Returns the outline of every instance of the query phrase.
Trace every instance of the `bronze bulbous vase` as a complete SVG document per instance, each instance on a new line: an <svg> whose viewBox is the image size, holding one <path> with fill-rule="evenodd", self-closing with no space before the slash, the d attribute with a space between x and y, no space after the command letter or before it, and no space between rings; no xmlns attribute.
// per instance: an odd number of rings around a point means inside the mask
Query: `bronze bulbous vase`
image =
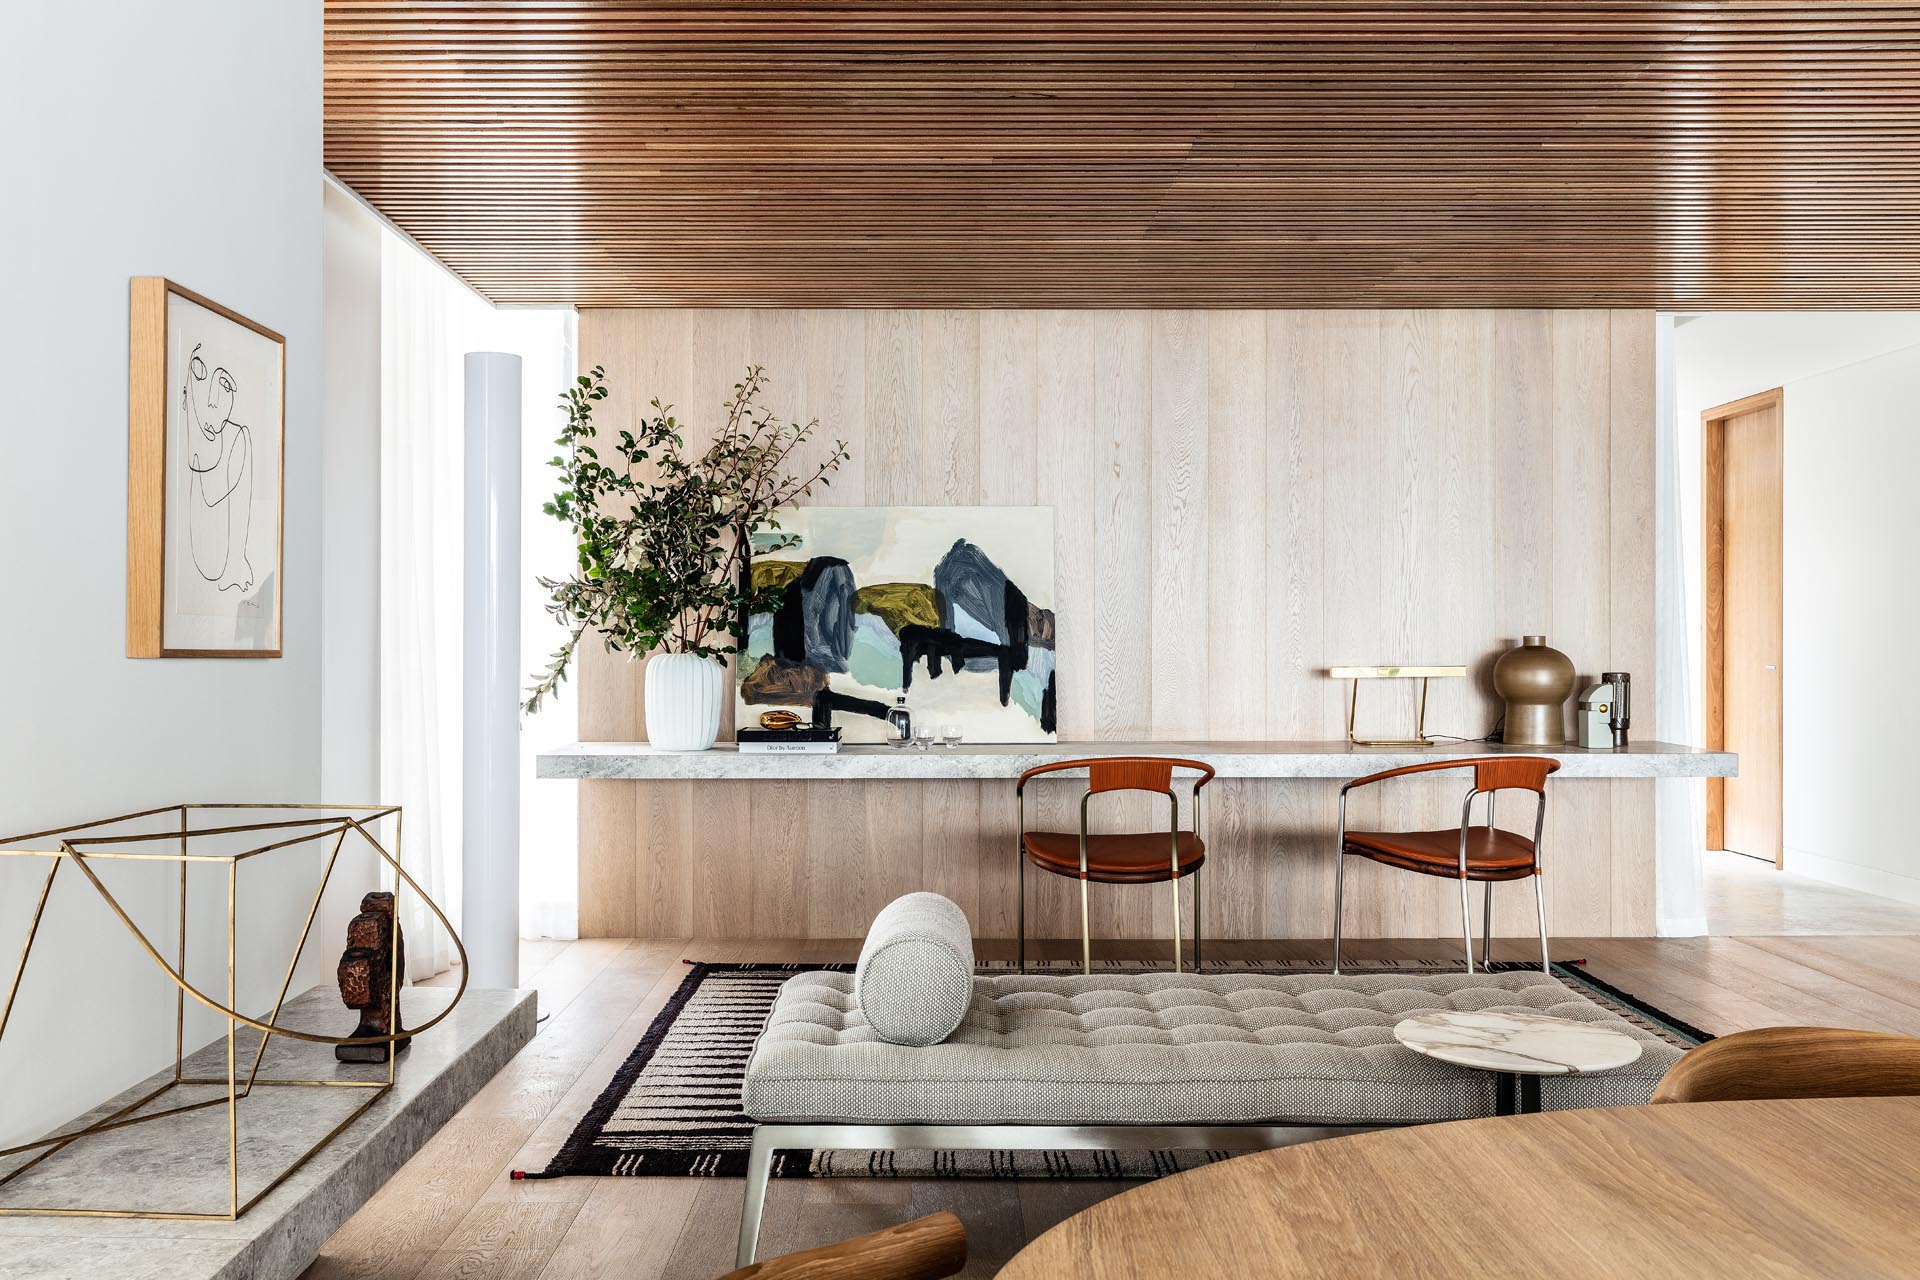
<svg viewBox="0 0 1920 1280"><path fill-rule="evenodd" d="M1562 746L1566 743L1565 706L1575 684L1575 666L1565 654L1548 646L1544 635L1525 636L1521 645L1502 653L1493 666L1493 680L1496 692L1506 701L1503 741L1511 745Z"/></svg>

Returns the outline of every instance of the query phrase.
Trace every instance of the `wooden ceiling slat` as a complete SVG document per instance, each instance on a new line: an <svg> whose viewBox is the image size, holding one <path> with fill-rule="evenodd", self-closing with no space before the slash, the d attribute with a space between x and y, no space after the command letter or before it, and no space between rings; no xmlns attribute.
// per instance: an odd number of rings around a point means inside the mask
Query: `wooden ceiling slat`
<svg viewBox="0 0 1920 1280"><path fill-rule="evenodd" d="M745 8L722 1L326 0L327 166L497 302L589 305L1438 306L1906 307L1920 304L1920 4L1437 0L1395 6L1356 0L1074 0L1048 5L1001 0L794 0Z"/></svg>

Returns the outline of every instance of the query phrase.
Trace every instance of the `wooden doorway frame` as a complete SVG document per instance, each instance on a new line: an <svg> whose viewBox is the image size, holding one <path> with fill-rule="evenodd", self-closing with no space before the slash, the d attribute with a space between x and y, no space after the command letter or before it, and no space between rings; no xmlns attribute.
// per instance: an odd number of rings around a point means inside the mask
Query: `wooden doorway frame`
<svg viewBox="0 0 1920 1280"><path fill-rule="evenodd" d="M1757 410L1772 408L1783 412L1783 388L1775 388L1704 410L1701 416L1702 438L1703 546L1703 669L1706 748L1717 751L1725 749L1725 667L1724 663L1726 426L1729 419ZM1706 779L1705 848L1725 848L1725 779ZM1776 867L1783 862L1783 850L1776 852ZM1779 445L1784 452L1784 415Z"/></svg>

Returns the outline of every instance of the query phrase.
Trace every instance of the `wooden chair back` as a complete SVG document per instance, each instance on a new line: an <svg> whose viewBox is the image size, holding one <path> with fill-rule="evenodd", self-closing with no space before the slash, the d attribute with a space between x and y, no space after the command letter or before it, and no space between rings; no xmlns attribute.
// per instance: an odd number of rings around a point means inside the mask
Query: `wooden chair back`
<svg viewBox="0 0 1920 1280"><path fill-rule="evenodd" d="M1560 761L1547 757L1519 756L1515 757L1493 757L1477 759L1474 764L1476 789L1483 792L1511 789L1525 789L1544 796L1548 777L1560 768Z"/></svg>
<svg viewBox="0 0 1920 1280"><path fill-rule="evenodd" d="M728 1273L719 1280L940 1280L963 1270L968 1255L964 1225L951 1212L940 1212L889 1229L821 1247L766 1259Z"/></svg>
<svg viewBox="0 0 1920 1280"><path fill-rule="evenodd" d="M1476 794L1509 789L1526 789L1544 797L1548 777L1561 767L1559 761L1550 757L1530 756L1488 756L1460 759L1427 761L1371 774L1344 784L1343 792L1398 777L1439 771L1473 769Z"/></svg>
<svg viewBox="0 0 1920 1280"><path fill-rule="evenodd" d="M1021 791L1030 779L1049 773L1085 768L1088 772L1090 793L1100 793L1118 790L1142 790L1164 795L1172 790L1173 772L1176 768L1194 770L1199 775L1194 782L1195 793L1216 775L1213 767L1203 762L1181 758L1137 756L1116 756L1072 759L1039 766L1022 773L1016 788Z"/></svg>
<svg viewBox="0 0 1920 1280"><path fill-rule="evenodd" d="M1689 1050L1665 1073L1652 1098L1653 1103L1895 1096L1920 1096L1920 1039L1881 1033L1818 1027L1770 1027L1734 1033Z"/></svg>

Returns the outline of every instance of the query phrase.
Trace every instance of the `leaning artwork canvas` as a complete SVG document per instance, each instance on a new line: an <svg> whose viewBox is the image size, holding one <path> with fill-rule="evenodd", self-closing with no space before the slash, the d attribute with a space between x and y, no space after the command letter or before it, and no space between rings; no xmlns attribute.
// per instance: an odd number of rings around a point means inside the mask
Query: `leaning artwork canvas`
<svg viewBox="0 0 1920 1280"><path fill-rule="evenodd" d="M745 619L743 648L736 661L739 724L750 725L769 708L789 708L815 724L833 724L846 742L877 742L886 739L886 711L905 693L920 729L935 732L952 725L970 742L1009 743L1056 741L1057 652L1053 565L1053 509L1049 507L804 507L781 514L781 528L758 535L750 570L755 585L785 588L778 607Z"/></svg>

